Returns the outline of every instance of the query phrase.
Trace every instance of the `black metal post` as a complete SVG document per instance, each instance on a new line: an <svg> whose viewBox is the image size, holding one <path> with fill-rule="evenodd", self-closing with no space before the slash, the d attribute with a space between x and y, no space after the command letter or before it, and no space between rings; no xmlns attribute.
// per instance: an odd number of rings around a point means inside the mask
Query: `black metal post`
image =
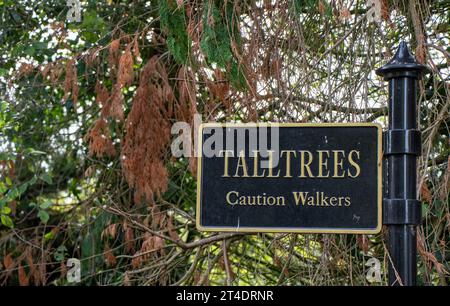
<svg viewBox="0 0 450 306"><path fill-rule="evenodd" d="M417 63L407 46L405 42L401 42L395 55L387 64L376 70L377 74L383 76L385 81L389 81L389 127L384 136L384 156L387 162L387 169L385 178L387 178L386 191L386 197L383 202L383 223L388 225L389 271L389 285L404 285L411 286L416 285L417 266L416 227L421 221L421 205L417 198L416 186L417 182L417 158L421 153L421 136L418 130L417 117L418 112L417 105L417 82L428 69L424 66Z"/></svg>

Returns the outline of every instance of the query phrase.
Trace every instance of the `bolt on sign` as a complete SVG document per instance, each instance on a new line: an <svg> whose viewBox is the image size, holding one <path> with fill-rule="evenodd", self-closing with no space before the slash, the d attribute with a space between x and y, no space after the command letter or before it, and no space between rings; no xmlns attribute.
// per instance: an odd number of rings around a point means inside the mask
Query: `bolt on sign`
<svg viewBox="0 0 450 306"><path fill-rule="evenodd" d="M360 233L371 234L379 232L381 228L382 190L382 131L380 125L370 123L272 124L229 124L207 123L199 127L197 209L196 220L198 229L202 231L332 233Z"/></svg>

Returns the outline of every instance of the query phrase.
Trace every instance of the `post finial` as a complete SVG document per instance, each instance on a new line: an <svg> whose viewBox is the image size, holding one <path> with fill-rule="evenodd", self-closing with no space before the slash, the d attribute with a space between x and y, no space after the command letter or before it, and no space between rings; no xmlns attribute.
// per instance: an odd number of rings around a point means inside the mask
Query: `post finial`
<svg viewBox="0 0 450 306"><path fill-rule="evenodd" d="M382 67L376 70L376 74L384 77L385 80L388 80L394 77L402 77L404 76L409 77L420 78L422 74L425 74L429 72L429 69L424 65L418 64L414 56L409 49L406 42L402 41L399 45L397 50L393 58L386 64Z"/></svg>

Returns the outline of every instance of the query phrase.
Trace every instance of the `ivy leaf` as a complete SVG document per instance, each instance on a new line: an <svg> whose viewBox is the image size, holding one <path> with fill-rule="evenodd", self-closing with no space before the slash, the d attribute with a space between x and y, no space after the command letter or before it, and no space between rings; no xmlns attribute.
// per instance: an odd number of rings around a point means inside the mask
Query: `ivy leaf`
<svg viewBox="0 0 450 306"><path fill-rule="evenodd" d="M5 193L8 189L8 187L6 187L5 183L1 182L0 183L0 193Z"/></svg>
<svg viewBox="0 0 450 306"><path fill-rule="evenodd" d="M67 252L67 249L65 245L60 245L56 250L54 253L54 257L57 262L62 262L64 259Z"/></svg>
<svg viewBox="0 0 450 306"><path fill-rule="evenodd" d="M6 215L11 213L11 208L7 206L3 206L5 207L0 208L0 212L1 214L5 214Z"/></svg>
<svg viewBox="0 0 450 306"><path fill-rule="evenodd" d="M0 199L0 207L1 207L7 203L8 197L4 197ZM3 186L0 181L0 192L2 193L7 190L6 186L4 189Z"/></svg>
<svg viewBox="0 0 450 306"><path fill-rule="evenodd" d="M44 210L39 210L38 215L38 216L40 219L42 223L47 223L47 222L49 219L49 214Z"/></svg>
<svg viewBox="0 0 450 306"><path fill-rule="evenodd" d="M8 228L13 228L14 226L12 219L9 216L5 215L1 215L0 220L1 218L1 223L5 226L10 227Z"/></svg>
<svg viewBox="0 0 450 306"><path fill-rule="evenodd" d="M15 188L10 189L7 194L7 196L9 200L13 200L16 199L19 195L20 197L20 192L18 188L14 187Z"/></svg>

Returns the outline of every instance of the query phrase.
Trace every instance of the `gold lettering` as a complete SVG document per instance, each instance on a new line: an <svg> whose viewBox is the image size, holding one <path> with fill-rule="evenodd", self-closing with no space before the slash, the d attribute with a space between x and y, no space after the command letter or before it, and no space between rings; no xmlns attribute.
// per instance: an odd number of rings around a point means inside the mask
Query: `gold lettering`
<svg viewBox="0 0 450 306"><path fill-rule="evenodd" d="M238 204L237 198L239 194L239 193L235 191L231 191L227 193L226 197L227 203L231 205L235 205ZM230 197L233 193L236 197L236 201L235 202L231 202Z"/></svg>
<svg viewBox="0 0 450 306"><path fill-rule="evenodd" d="M318 175L319 178L329 177L328 163L328 159L327 160L326 158L324 162L323 154L325 153L327 157L327 159L330 155L330 152L326 150L317 150L319 158L318 164L319 168ZM327 175L323 175L323 167L325 168L326 174Z"/></svg>
<svg viewBox="0 0 450 306"><path fill-rule="evenodd" d="M285 204L285 200L284 196L278 196L277 199L277 205L281 205L284 206Z"/></svg>
<svg viewBox="0 0 450 306"><path fill-rule="evenodd" d="M355 178L359 176L360 174L360 167L358 163L356 162L352 156L354 155L352 154L356 154L358 159L360 158L360 152L356 150L352 150L352 152L351 150L348 157L349 161L349 163L355 168L355 172L356 173L352 174L349 168L348 171L348 175L353 178Z"/></svg>
<svg viewBox="0 0 450 306"><path fill-rule="evenodd" d="M345 155L345 151L341 150L333 150L334 158L334 172L332 177L337 178L341 178L345 176L345 173L342 171L342 174L339 174L339 170L344 170L343 169L343 159L340 159L339 157L339 153L341 153L344 157Z"/></svg>
<svg viewBox="0 0 450 306"><path fill-rule="evenodd" d="M309 177L314 177L311 171L310 166L312 162L313 158L312 157L312 153L308 151L302 151L304 150L300 151L301 159L301 163L300 168L301 166L300 176L298 176L303 178L306 177L305 172L305 168L307 172ZM305 161L305 153L308 154L308 161L306 164Z"/></svg>
<svg viewBox="0 0 450 306"><path fill-rule="evenodd" d="M265 175L265 169L263 169L263 171L261 175L258 175L259 163L259 151L257 150L255 150L253 151L254 155L254 166L253 177L257 178L260 177L264 177Z"/></svg>
<svg viewBox="0 0 450 306"><path fill-rule="evenodd" d="M247 163L246 163L244 151L240 151L239 156L238 163L236 169L236 171L234 177L240 177L239 174L239 169L242 168L243 175L241 176L244 177L248 177L248 172Z"/></svg>
<svg viewBox="0 0 450 306"><path fill-rule="evenodd" d="M224 150L219 152L224 159L224 168L222 177L247 178L245 177L261 178L265 177L270 178L290 178L294 177L303 178L342 178L346 177L355 178L361 175L360 156L360 151L356 150L352 150L349 152L342 150L317 150L313 152L306 150L280 150L280 155L275 156L276 151L268 150L268 170L261 168L261 151L255 149L249 158L253 158L253 165L247 163L252 163L245 155L245 151L239 152L236 165L230 161L230 157L235 157L232 150ZM292 164L299 160L300 164L300 169ZM275 165L275 158L279 158L280 164ZM231 172L235 169L234 176Z"/></svg>
<svg viewBox="0 0 450 306"><path fill-rule="evenodd" d="M306 199L309 193L310 192L293 192L294 196L295 204L298 206L300 201L302 205L305 205Z"/></svg>
<svg viewBox="0 0 450 306"><path fill-rule="evenodd" d="M238 193L240 192L235 191L231 191L227 193L226 198L227 204L232 205L240 205L257 206L255 205L261 206L265 206L267 205L272 206L276 205L277 206L285 206L285 196L271 196L264 193L261 195L242 195Z"/></svg>
<svg viewBox="0 0 450 306"><path fill-rule="evenodd" d="M347 207L351 205L351 202L350 197L345 197L345 202L344 206L348 206Z"/></svg>
<svg viewBox="0 0 450 306"><path fill-rule="evenodd" d="M336 205L337 198L335 197L330 197L329 202L331 206L336 206L337 204Z"/></svg>
<svg viewBox="0 0 450 306"><path fill-rule="evenodd" d="M284 177L290 178L292 177L291 172L291 154L293 154L295 158L297 156L296 151L292 150L282 150L281 153L281 158L283 155L283 153L286 153L286 173Z"/></svg>
<svg viewBox="0 0 450 306"><path fill-rule="evenodd" d="M276 202L276 201L275 197L271 196L270 196L268 197L267 198L267 204L270 206L274 205Z"/></svg>
<svg viewBox="0 0 450 306"><path fill-rule="evenodd" d="M220 154L224 153L224 175L223 173L222 177L229 177L228 171L229 167L229 159L230 155L228 153L234 154L232 150L221 150L219 153L219 157L220 155Z"/></svg>

